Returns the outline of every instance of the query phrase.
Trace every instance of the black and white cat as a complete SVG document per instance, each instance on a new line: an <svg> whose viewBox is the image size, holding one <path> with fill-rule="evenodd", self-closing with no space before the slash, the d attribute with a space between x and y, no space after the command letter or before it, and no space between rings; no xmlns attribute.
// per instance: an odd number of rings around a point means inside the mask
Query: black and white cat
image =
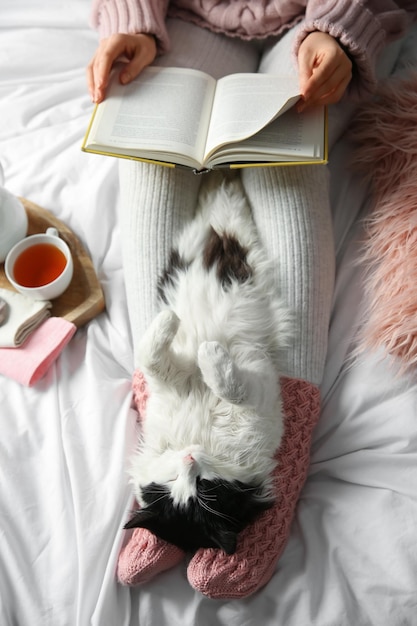
<svg viewBox="0 0 417 626"><path fill-rule="evenodd" d="M169 265L159 280L160 311L140 343L141 367L150 391L138 449L130 469L131 481L140 507L125 528L144 527L163 539L187 551L210 547L220 548L230 555L235 551L238 533L262 511L272 505L271 476L276 464L275 455L283 434L283 422L279 383L279 351L287 346L292 331L289 315L278 299L270 265L258 237L245 196L237 179L228 179L219 184L218 178L214 176L215 186L210 182L201 194L197 216L184 230L173 248Z"/></svg>

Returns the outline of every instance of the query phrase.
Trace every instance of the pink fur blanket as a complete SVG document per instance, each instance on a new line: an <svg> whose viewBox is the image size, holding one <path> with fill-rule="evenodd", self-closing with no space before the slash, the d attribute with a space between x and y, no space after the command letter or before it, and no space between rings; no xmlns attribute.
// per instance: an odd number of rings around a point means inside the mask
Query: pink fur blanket
<svg viewBox="0 0 417 626"><path fill-rule="evenodd" d="M360 348L382 349L384 353L398 358L402 372L408 370L417 363L417 69L412 69L405 77L392 79L380 88L376 98L361 108L355 121L352 138L359 144L355 154L355 164L370 182L372 194L372 208L365 222L366 234L362 261L366 264L366 284L367 314L360 332Z"/></svg>

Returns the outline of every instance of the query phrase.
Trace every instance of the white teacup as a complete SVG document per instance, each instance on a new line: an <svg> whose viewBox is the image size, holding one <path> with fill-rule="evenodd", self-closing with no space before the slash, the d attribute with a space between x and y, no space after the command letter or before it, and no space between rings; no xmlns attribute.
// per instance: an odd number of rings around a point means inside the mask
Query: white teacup
<svg viewBox="0 0 417 626"><path fill-rule="evenodd" d="M7 255L5 262L5 271L7 278L16 290L22 294L37 300L51 300L58 297L69 287L73 274L73 261L69 247L64 240L59 237L58 231L54 228L48 228L46 233L31 235L16 243Z"/></svg>

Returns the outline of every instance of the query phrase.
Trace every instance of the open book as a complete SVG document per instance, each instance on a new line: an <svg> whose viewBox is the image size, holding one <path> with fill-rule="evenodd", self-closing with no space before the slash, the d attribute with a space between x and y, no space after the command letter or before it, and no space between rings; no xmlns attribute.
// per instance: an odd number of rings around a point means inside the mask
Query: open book
<svg viewBox="0 0 417 626"><path fill-rule="evenodd" d="M114 74L105 100L95 107L82 147L84 151L187 167L197 171L219 167L241 167L252 165L303 163L322 163L327 160L326 113L322 106L299 114L293 106L300 98L297 76L279 76L270 74L242 73L229 75L217 81L207 74L197 70L160 67L149 67L131 84L122 87Z"/></svg>

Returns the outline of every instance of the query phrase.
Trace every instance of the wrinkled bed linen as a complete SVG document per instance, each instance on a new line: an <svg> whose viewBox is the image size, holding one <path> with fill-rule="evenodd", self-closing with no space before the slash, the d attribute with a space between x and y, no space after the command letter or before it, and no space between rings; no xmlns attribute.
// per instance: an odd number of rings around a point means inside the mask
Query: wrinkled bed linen
<svg viewBox="0 0 417 626"><path fill-rule="evenodd" d="M122 268L118 207L119 194L116 159L81 153L80 147L92 110L85 82L85 67L98 41L88 25L90 0L73 0L70 4L53 0L4 0L0 12L0 157L7 189L46 208L70 226L89 252L104 290L107 310L78 331L47 374L32 389L4 377L0 377L0 623L4 626L158 626L225 625L302 626L394 626L415 624L417 604L417 385L414 377L396 377L394 365L369 353L354 362L351 358L363 306L362 269L355 264L362 232L355 216L366 208L366 191L344 165L351 147L345 141L332 153L332 196L336 234L338 272L331 323L329 349L323 386L323 412L314 436L311 469L299 503L290 538L272 581L259 593L244 601L212 601L192 591L181 565L134 591L115 583L115 563L124 538L122 529L132 498L124 469L135 439L136 417L131 398L132 349ZM404 49L410 57L417 54L415 40Z"/></svg>

